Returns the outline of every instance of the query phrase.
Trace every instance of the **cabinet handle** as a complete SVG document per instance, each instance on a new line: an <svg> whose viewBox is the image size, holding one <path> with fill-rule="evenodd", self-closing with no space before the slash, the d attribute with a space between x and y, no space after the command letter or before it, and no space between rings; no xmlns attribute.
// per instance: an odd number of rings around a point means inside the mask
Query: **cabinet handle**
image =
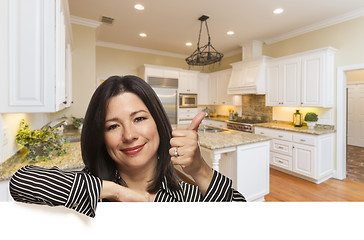
<svg viewBox="0 0 364 240"><path fill-rule="evenodd" d="M282 163L284 162L280 160L277 162Z"/></svg>
<svg viewBox="0 0 364 240"><path fill-rule="evenodd" d="M305 142L307 140L303 139L300 139L301 142Z"/></svg>
<svg viewBox="0 0 364 240"><path fill-rule="evenodd" d="M284 148L280 146L277 148L282 149Z"/></svg>
<svg viewBox="0 0 364 240"><path fill-rule="evenodd" d="M264 132L260 132L261 135L264 135Z"/></svg>
<svg viewBox="0 0 364 240"><path fill-rule="evenodd" d="M278 137L282 138L283 136L282 135L278 135Z"/></svg>
<svg viewBox="0 0 364 240"><path fill-rule="evenodd" d="M67 104L67 101L64 101L63 104Z"/></svg>

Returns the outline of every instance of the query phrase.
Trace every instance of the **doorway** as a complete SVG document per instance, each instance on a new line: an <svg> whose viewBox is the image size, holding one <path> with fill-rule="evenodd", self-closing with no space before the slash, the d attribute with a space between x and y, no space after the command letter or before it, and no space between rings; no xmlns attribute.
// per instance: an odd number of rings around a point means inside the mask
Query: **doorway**
<svg viewBox="0 0 364 240"><path fill-rule="evenodd" d="M347 128L354 128L349 122L349 126L347 123L349 121L347 109L347 103L352 100L348 100L347 96L351 97L347 91L347 85L348 81L347 77L354 71L364 70L364 64L358 64L360 65L355 65L340 67L338 67L337 74L337 125L336 137L337 142L336 149L336 169L335 178L340 179L345 179L347 172L347 162L346 164L347 156L347 132L352 131ZM361 107L362 109L363 103Z"/></svg>
<svg viewBox="0 0 364 240"><path fill-rule="evenodd" d="M346 139L347 143L346 148L346 174L347 178L355 181L364 182L364 108L363 104L364 100L364 70L354 70L346 72L346 76L347 102L346 101L347 109L347 134Z"/></svg>

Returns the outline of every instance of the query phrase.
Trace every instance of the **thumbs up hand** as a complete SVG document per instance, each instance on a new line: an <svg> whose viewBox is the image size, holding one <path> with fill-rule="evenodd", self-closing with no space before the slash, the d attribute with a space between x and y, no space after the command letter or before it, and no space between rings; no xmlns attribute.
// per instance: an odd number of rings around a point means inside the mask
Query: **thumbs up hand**
<svg viewBox="0 0 364 240"><path fill-rule="evenodd" d="M201 192L204 194L212 178L213 172L211 168L207 164L204 160L201 154L198 139L198 128L202 121L206 115L204 112L199 112L193 119L188 129L175 129L172 133L172 137L170 141L171 147L169 153L171 156L171 160L173 164L181 166L184 172L192 176L196 183L199 187Z"/></svg>

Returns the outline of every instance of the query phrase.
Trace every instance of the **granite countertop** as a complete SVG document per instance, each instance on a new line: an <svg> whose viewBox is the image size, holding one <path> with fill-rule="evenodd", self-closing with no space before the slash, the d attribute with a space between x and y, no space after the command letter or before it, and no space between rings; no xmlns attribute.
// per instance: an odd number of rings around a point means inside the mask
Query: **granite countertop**
<svg viewBox="0 0 364 240"><path fill-rule="evenodd" d="M56 166L63 170L69 170L74 169L83 168L84 166L82 159L81 154L80 142L73 142L66 146L67 153L65 155L61 156L54 157L53 159L46 161L41 161L34 163L30 162L26 157L28 152L27 148L22 148L16 153L2 163L0 165L0 181L9 180L14 173L19 169L27 165L32 165L46 168L50 168Z"/></svg>
<svg viewBox="0 0 364 240"><path fill-rule="evenodd" d="M321 135L331 133L335 133L336 131L333 125L317 125L312 129L310 129L305 125L301 127L294 127L293 122L275 121L274 122L255 124L255 126L281 130L283 130L301 133L316 135Z"/></svg>
<svg viewBox="0 0 364 240"><path fill-rule="evenodd" d="M83 168L84 166L81 154L80 141L72 142L66 147L67 152L64 156L59 156L47 161L41 161L33 163L26 159L26 155L28 151L26 148L22 148L12 156L0 164L0 181L9 180L14 173L23 166L29 165L33 165L48 168L55 166L63 170L69 170ZM222 129L225 131L219 132L207 132L199 131L199 136L200 146L206 148L213 150L223 148L249 144L271 140L270 137L232 130L226 129ZM183 128L187 128L189 125L179 125L173 127Z"/></svg>
<svg viewBox="0 0 364 240"><path fill-rule="evenodd" d="M224 129L225 131L215 133L199 131L199 136L200 146L213 150L222 148L231 147L250 144L255 143L272 140L271 138L266 136L259 135L245 132L232 130L228 129Z"/></svg>

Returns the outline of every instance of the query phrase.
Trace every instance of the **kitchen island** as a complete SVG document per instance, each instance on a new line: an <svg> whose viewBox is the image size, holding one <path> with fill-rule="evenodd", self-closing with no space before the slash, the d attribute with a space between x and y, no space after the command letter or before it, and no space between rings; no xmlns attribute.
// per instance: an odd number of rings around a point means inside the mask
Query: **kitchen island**
<svg viewBox="0 0 364 240"><path fill-rule="evenodd" d="M234 188L244 195L247 201L264 201L264 196L269 193L269 167L270 137L226 129L219 132L207 132L202 130L199 131L199 138L202 155L207 163L214 169L220 172L228 177L232 180Z"/></svg>

